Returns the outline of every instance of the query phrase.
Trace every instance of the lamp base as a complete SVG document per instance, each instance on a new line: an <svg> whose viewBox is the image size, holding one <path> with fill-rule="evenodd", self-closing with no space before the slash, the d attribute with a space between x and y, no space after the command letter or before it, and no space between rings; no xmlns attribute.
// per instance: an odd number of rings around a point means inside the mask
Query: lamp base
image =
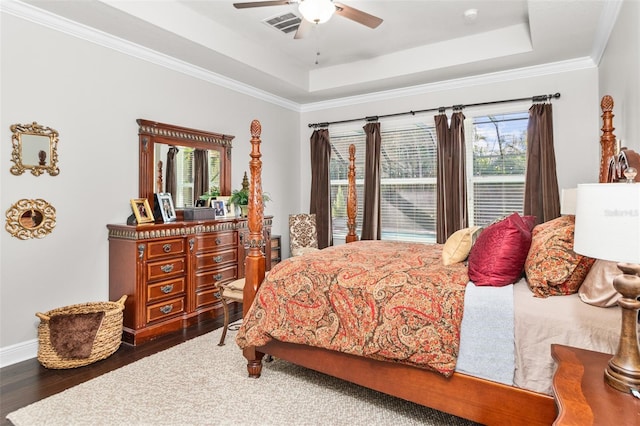
<svg viewBox="0 0 640 426"><path fill-rule="evenodd" d="M640 371L627 370L616 365L615 364L612 359L605 370L604 375L606 383L616 389L629 394L632 390L640 390Z"/></svg>
<svg viewBox="0 0 640 426"><path fill-rule="evenodd" d="M618 268L624 273L614 278L613 286L622 296L618 301L622 314L621 331L618 351L609 362L604 374L606 383L620 391L628 393L633 389L640 390L640 350L638 340L638 311L640 307L640 275L640 264L618 263Z"/></svg>

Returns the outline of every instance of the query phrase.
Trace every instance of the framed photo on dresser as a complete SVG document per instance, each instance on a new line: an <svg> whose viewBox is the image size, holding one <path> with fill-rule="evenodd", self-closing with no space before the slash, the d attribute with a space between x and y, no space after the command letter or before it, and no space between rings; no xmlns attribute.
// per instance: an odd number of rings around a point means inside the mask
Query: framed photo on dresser
<svg viewBox="0 0 640 426"><path fill-rule="evenodd" d="M133 212L135 216L136 220L138 224L153 223L155 219L148 200L145 198L141 198L139 199L132 199L130 200Z"/></svg>
<svg viewBox="0 0 640 426"><path fill-rule="evenodd" d="M215 214L216 218L223 217L225 217L227 212L226 211L226 204L224 200L215 199L211 199L211 207L215 210Z"/></svg>
<svg viewBox="0 0 640 426"><path fill-rule="evenodd" d="M174 205L172 197L170 193L155 193L155 207L157 212L158 210L162 218L164 223L176 221L176 214Z"/></svg>

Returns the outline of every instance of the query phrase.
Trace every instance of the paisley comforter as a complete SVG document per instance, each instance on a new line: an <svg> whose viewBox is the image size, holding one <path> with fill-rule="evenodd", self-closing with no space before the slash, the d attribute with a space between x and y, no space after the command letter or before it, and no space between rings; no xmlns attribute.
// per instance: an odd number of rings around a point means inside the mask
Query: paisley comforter
<svg viewBox="0 0 640 426"><path fill-rule="evenodd" d="M442 245L381 241L361 241L332 247L302 256L290 258L276 265L262 284L238 334L237 342L240 347L261 346L273 338L285 342L314 346L366 357L409 364L436 371L448 377L454 372L458 353L465 287L468 281L467 268L463 263L445 266L441 262Z"/></svg>

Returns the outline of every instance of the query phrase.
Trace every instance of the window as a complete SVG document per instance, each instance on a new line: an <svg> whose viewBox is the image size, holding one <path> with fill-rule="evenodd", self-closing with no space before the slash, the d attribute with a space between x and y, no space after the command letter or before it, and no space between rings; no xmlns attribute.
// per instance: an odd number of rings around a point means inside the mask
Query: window
<svg viewBox="0 0 640 426"><path fill-rule="evenodd" d="M414 118L409 121L384 121L381 126L381 193L382 239L391 240L436 242L436 218L437 140L432 118L426 117L418 120ZM523 209L528 113L527 111L497 115L479 115L465 119L465 127L467 155L467 183L469 218L470 225L485 225L497 218L514 211L522 213ZM353 143L356 147L356 184L358 200L357 235L361 234L364 178L365 134L357 123L349 127L343 126L331 129L330 136L332 151L330 167L331 194L334 244L343 243L347 232L346 221L346 202L349 164L348 147Z"/></svg>
<svg viewBox="0 0 640 426"><path fill-rule="evenodd" d="M485 226L497 218L515 212L523 213L525 172L526 168L526 140L528 120L528 111L498 115L490 115L474 117L466 129L467 141L467 188L470 225Z"/></svg>
<svg viewBox="0 0 640 426"><path fill-rule="evenodd" d="M181 206L193 206L195 202L194 199L194 158L195 148L185 147L178 151L176 163L177 167L178 185L176 205ZM219 185L220 179L220 155L218 151L208 150L208 162L209 168L208 172L209 178L209 188Z"/></svg>
<svg viewBox="0 0 640 426"><path fill-rule="evenodd" d="M194 204L193 194L194 186L194 175L193 171L194 155L194 148L184 148L178 151L176 162L177 168L176 173L179 178L178 179L177 197L176 204L183 206L193 206Z"/></svg>

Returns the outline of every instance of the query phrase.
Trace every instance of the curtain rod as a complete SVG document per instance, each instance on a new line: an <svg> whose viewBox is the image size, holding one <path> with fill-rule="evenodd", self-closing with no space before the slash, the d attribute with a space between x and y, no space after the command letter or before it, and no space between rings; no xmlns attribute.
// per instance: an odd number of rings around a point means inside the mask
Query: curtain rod
<svg viewBox="0 0 640 426"><path fill-rule="evenodd" d="M339 124L358 121L362 121L373 122L377 121L381 118L385 118L406 115L414 115L418 113L421 113L437 111L443 114L447 108L456 111L464 109L462 108L496 104L525 101L530 100L533 102L542 102L554 99L560 98L560 93L558 92L554 94L544 95L540 95L524 98L513 99L476 103L463 105L463 104L434 108L390 114L360 118L320 123L312 123L308 124L308 127L313 128L323 128L333 124Z"/></svg>

